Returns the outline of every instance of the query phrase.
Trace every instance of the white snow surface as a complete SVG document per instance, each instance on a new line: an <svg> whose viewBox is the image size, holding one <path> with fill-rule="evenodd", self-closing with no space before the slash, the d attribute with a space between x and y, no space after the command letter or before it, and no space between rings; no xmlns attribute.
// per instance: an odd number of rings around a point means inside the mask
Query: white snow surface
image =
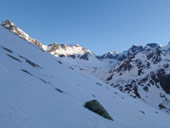
<svg viewBox="0 0 170 128"><path fill-rule="evenodd" d="M71 65L55 57L22 39L0 26L0 59L1 57L0 66L0 128L73 128L170 128L170 115L160 111L136 99L134 99L125 94L124 94L113 88L96 78L83 71L76 68L71 69ZM85 102L94 99L98 100L108 112L114 121L106 119L90 111L83 106ZM40 66L34 66L29 63L30 61ZM58 92L55 88L62 90L63 92ZM95 83L101 83L101 86L97 84Z"/></svg>
<svg viewBox="0 0 170 128"><path fill-rule="evenodd" d="M82 47L78 45L74 45L68 46L66 44L66 48L62 48L60 45L58 49L57 49L53 52L51 53L54 54L56 56L61 55L61 54L66 56L71 55L77 54L78 55L82 55L86 53L92 54L93 53L89 50L85 49Z"/></svg>

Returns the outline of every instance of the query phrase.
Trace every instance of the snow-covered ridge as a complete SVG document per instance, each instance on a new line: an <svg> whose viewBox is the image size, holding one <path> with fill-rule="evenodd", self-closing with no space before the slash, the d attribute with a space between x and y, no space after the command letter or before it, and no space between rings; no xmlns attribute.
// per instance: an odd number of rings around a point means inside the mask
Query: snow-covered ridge
<svg viewBox="0 0 170 128"><path fill-rule="evenodd" d="M78 45L79 44L73 45L69 45L63 44L53 43L49 45L45 45L41 44L38 40L32 38L26 33L9 20L6 20L0 24L1 25L20 37L35 45L57 57L70 57L73 59L78 58L84 60L89 60L89 56L90 58L92 55L95 60L98 59L106 62L107 67L109 65L107 64L113 63L113 65L122 61L131 55L136 54L145 50L152 49L159 47L159 45L155 43L148 44L144 47L142 46L134 45L130 48L127 50L120 53L112 51L109 52L100 56L97 56L89 50Z"/></svg>
<svg viewBox="0 0 170 128"><path fill-rule="evenodd" d="M46 46L44 46L44 50L45 50L56 56L61 56L61 55L65 56L78 55L88 54L92 55L93 53L89 50L82 47L78 45L70 45L62 44L54 43Z"/></svg>
<svg viewBox="0 0 170 128"><path fill-rule="evenodd" d="M95 56L91 51L80 46L78 44L74 45L75 44L71 45L61 44L55 43L48 45L44 45L39 42L39 41L32 38L26 33L9 20L7 20L3 22L0 25L1 25L6 28L12 32L25 40L26 40L31 43L34 44L44 50L58 57L66 57L66 56L74 58L77 56L81 59L88 60L88 56L92 55L92 53L94 57Z"/></svg>
<svg viewBox="0 0 170 128"><path fill-rule="evenodd" d="M90 54L94 54L91 51L82 47L77 44L73 45L75 44L70 45L54 43L49 45L43 45L38 41L32 38L26 33L15 25L14 23L9 20L7 20L1 23L0 24L1 25L17 35L22 38L28 41L29 42L34 44L46 51L47 51L57 56L62 55L67 56L68 54L68 56L76 54L78 55L82 55L87 53Z"/></svg>
<svg viewBox="0 0 170 128"><path fill-rule="evenodd" d="M123 92L128 94L133 97L138 98L142 100L146 103L160 109L165 111L170 112L170 84L169 86L170 80L169 81L170 73L170 52L169 45L162 47L161 48L159 44L151 43L153 44L148 44L143 51L137 54L135 54L122 61L121 63L116 65L117 66L112 67L105 79L105 81L115 88L117 88Z"/></svg>
<svg viewBox="0 0 170 128"><path fill-rule="evenodd" d="M1 25L6 28L12 32L25 40L26 40L31 43L34 44L39 47L42 48L42 44L37 40L30 37L29 35L19 28L13 23L9 20L7 20L1 23L0 24Z"/></svg>

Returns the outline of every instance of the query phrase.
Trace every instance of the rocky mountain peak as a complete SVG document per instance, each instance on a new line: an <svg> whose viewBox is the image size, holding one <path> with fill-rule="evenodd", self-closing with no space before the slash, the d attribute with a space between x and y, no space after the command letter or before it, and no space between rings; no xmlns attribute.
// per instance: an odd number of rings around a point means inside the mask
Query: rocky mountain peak
<svg viewBox="0 0 170 128"><path fill-rule="evenodd" d="M133 46L126 51L124 52L127 52L129 54L135 54L144 50L143 46L138 45L134 44L136 45L131 45Z"/></svg>
<svg viewBox="0 0 170 128"><path fill-rule="evenodd" d="M147 44L144 48L145 50L149 50L158 49L160 48L160 45L156 43L151 43Z"/></svg>
<svg viewBox="0 0 170 128"><path fill-rule="evenodd" d="M92 55L95 56L91 51L85 48L84 48L77 44L75 45L71 44L73 45L62 44L54 43L46 46L46 51L47 51L53 55L57 56L58 57L70 57L74 59L77 58L85 60L88 60L90 55L91 57Z"/></svg>
<svg viewBox="0 0 170 128"><path fill-rule="evenodd" d="M46 51L51 52L57 50L59 48L59 44L57 43L53 43L49 45L48 46L48 50Z"/></svg>
<svg viewBox="0 0 170 128"><path fill-rule="evenodd" d="M8 29L13 30L11 29L16 28L15 24L10 21L11 20L7 20L1 23L0 24L1 25Z"/></svg>
<svg viewBox="0 0 170 128"><path fill-rule="evenodd" d="M78 56L78 58L82 59L86 58L84 59L88 60L88 56L92 55L93 53L89 50L85 48L84 48L77 44L69 45L63 44L53 43L49 45L42 45L39 41L32 38L26 33L15 25L14 23L9 20L5 20L7 21L3 21L0 25L7 29L18 36L31 43L46 51L47 51L52 54L56 56L62 57L66 56L74 58L77 56Z"/></svg>
<svg viewBox="0 0 170 128"><path fill-rule="evenodd" d="M42 45L39 41L32 38L22 30L15 25L14 23L9 20L5 20L7 21L4 21L1 23L0 24L2 26L9 30L13 33L27 41L37 46L42 49Z"/></svg>
<svg viewBox="0 0 170 128"><path fill-rule="evenodd" d="M109 51L109 52L102 55L101 56L97 56L98 59L116 59L116 57L117 57L119 53L115 51Z"/></svg>

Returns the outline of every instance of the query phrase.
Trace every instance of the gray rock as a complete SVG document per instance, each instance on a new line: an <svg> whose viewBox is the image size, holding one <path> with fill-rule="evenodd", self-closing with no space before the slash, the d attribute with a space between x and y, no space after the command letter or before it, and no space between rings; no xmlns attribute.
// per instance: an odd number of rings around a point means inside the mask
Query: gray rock
<svg viewBox="0 0 170 128"><path fill-rule="evenodd" d="M113 121L112 117L111 117L102 105L96 100L92 100L87 102L86 102L84 106L84 107L97 114L105 118Z"/></svg>

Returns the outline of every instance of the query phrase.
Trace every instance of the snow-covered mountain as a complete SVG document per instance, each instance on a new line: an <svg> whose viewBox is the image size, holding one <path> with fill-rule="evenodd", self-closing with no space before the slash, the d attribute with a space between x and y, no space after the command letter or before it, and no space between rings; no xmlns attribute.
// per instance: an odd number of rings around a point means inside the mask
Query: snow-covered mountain
<svg viewBox="0 0 170 128"><path fill-rule="evenodd" d="M88 57L88 55L92 55L93 53L89 50L82 47L77 44L75 45L71 45L67 46L66 44L62 44L60 45L56 43L52 43L54 44L51 44L45 47L44 45L44 50L45 50L49 52L53 55L59 57L67 57L65 56L75 58L77 58L75 57L86 60L90 59ZM85 56L82 55L87 55Z"/></svg>
<svg viewBox="0 0 170 128"><path fill-rule="evenodd" d="M54 43L53 44L47 45L43 45L43 49L48 52L57 57L59 57L64 60L72 64L72 65L81 66L90 67L96 63L96 62L98 63L102 62L96 57L96 55L89 50L78 45L79 44L74 45L70 45Z"/></svg>
<svg viewBox="0 0 170 128"><path fill-rule="evenodd" d="M144 49L142 46L134 45L132 47L125 51L124 51L121 53L111 51L107 53L100 56L98 56L98 58L104 60L102 59L107 59L116 60L120 62L121 61L122 61L128 57L128 56L136 54L143 51Z"/></svg>
<svg viewBox="0 0 170 128"><path fill-rule="evenodd" d="M34 39L27 34L15 25L15 24L8 20L6 20L0 24L1 25L20 37L29 42L34 44L45 51L47 51L53 55L57 57L59 57L65 61L66 61L74 66L77 66L89 71L90 72L99 72L96 74L101 74L103 71L103 70L107 71L108 71L108 68L115 65L121 61L125 59L130 55L135 54L142 51L144 48L141 46L139 46L135 45L130 48L122 53L114 52L111 51L107 53L100 56L96 56L94 53L89 50L78 45L79 44L73 45L69 45L63 44L53 43L49 45L44 45L42 44L38 41ZM102 72L101 73L100 69L103 69Z"/></svg>
<svg viewBox="0 0 170 128"><path fill-rule="evenodd" d="M49 45L45 45L39 42L38 40L34 39L31 37L18 27L12 22L9 20L3 21L0 25L6 28L15 34L27 41L33 44L34 44L43 50L48 52L57 57L59 57L64 60L70 63L75 66L81 67L84 66L84 68L90 67L90 68L94 67L93 68L97 66L98 67L106 67L110 66L110 62L106 61L107 62L104 62L97 58L97 56L89 50L78 45L79 44L73 45L69 45L63 44L53 43Z"/></svg>
<svg viewBox="0 0 170 128"><path fill-rule="evenodd" d="M144 51L143 51L137 54L130 56L119 64L118 64L111 69L104 79L105 81L115 88L117 88L123 92L127 93L131 96L136 98L140 98L142 100L146 103L168 112L170 111L170 66L169 68L170 62L170 47L169 43L167 46L162 47L156 43L152 43L145 46Z"/></svg>
<svg viewBox="0 0 170 128"><path fill-rule="evenodd" d="M26 40L31 43L32 43L41 48L42 48L42 44L37 40L30 37L29 35L19 28L13 23L9 20L7 20L1 23L0 24L2 26L6 28L12 32L25 40Z"/></svg>
<svg viewBox="0 0 170 128"><path fill-rule="evenodd" d="M95 77L75 67L59 58L54 57L47 52L43 51L12 33L0 26L0 83L0 128L29 128L27 127L35 128L66 128L70 127L77 128L114 128L112 127L121 128L134 128L138 127L145 128L169 128L170 124L170 115L129 96L121 92Z"/></svg>

